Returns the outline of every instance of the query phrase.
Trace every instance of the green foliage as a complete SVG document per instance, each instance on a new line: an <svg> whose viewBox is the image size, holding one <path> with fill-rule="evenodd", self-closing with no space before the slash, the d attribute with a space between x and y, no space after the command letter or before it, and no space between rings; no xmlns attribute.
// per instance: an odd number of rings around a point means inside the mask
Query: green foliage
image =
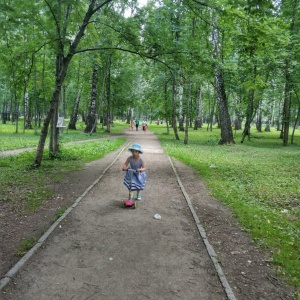
<svg viewBox="0 0 300 300"><path fill-rule="evenodd" d="M180 132L181 141L177 141L170 135L165 135L165 126L150 125L150 129L155 131L161 140L164 150L170 155L195 168L206 183L213 195L231 208L242 226L250 233L257 244L268 249L270 256L270 261L277 266L279 273L289 278L292 285L300 286L300 259L300 194L299 171L299 146L283 147L278 137L279 133L274 130L269 133L255 133L255 137L245 143L228 146L217 146L217 141L220 136L220 132L217 128L210 132L203 128L197 131L190 130L188 146L183 144L183 133ZM235 138L236 142L241 139L241 131L237 131ZM298 129L295 140L300 144L300 133Z"/></svg>

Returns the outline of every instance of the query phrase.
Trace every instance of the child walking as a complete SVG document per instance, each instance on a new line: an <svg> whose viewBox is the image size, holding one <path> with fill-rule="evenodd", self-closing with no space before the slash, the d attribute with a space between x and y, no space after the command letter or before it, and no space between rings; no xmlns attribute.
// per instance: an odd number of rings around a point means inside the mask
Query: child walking
<svg viewBox="0 0 300 300"><path fill-rule="evenodd" d="M142 155L142 150L140 144L135 143L127 150L131 151L132 155L128 157L125 163L122 168L123 171L127 171L123 181L125 186L128 188L129 192L129 199L133 200L133 192L136 191L137 195L136 200L141 200L141 196L140 191L144 189L146 181L146 174L145 170L146 170L145 164L143 160L140 156L141 153ZM131 186L131 190L130 187L130 173L128 170L129 168L132 169L136 170L136 172L133 172L132 177Z"/></svg>

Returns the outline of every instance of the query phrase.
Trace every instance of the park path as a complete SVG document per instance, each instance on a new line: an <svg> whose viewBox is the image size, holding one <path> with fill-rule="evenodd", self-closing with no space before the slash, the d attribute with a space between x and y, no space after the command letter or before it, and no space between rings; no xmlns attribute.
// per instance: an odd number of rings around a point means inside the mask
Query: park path
<svg viewBox="0 0 300 300"><path fill-rule="evenodd" d="M59 224L38 250L26 263L13 280L13 284L8 285L0 296L5 300L11 299L15 300L94 299L194 299L213 300L226 299L226 296L198 231L174 173L168 157L163 151L157 138L150 132L126 132L128 142L139 142L144 150L143 158L147 167L147 180L146 187L142 194L143 199L135 209L125 209L121 204L127 196L127 191L123 183L124 172L120 171L123 164L130 153L126 150L117 156L118 152L113 152L97 162L100 178L88 192L77 200L78 204ZM161 216L160 220L153 218L157 213Z"/></svg>

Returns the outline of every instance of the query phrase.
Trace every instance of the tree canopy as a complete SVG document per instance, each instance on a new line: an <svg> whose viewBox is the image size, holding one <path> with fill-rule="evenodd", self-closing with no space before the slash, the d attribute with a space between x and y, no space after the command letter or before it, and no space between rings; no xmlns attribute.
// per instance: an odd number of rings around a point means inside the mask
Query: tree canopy
<svg viewBox="0 0 300 300"><path fill-rule="evenodd" d="M95 130L95 123L99 121L108 129L115 116L128 121L135 116L150 119L166 119L172 125L176 139L177 121L181 131L194 121L194 129L201 128L203 123L217 123L221 130L220 144L234 144L232 128L243 130L243 141L251 136L250 130L254 123L257 130L270 130L271 126L276 127L285 146L294 141L289 128L298 126L300 109L298 73L299 69L299 0L279 1L236 1L226 0L212 1L184 0L180 1L168 0L158 1L150 0L142 5L135 1L108 0L104 1L88 0L49 1L45 0L25 1L16 0L13 4L9 1L2 1L0 5L1 38L0 43L0 85L1 95L0 102L2 122L15 121L17 133L19 116L24 116L24 128L41 127L41 136L34 164L40 166L46 137L50 128L50 153L59 152L57 122L58 116L73 119L73 129L78 115L92 123L87 131ZM90 110L93 96L94 110Z"/></svg>

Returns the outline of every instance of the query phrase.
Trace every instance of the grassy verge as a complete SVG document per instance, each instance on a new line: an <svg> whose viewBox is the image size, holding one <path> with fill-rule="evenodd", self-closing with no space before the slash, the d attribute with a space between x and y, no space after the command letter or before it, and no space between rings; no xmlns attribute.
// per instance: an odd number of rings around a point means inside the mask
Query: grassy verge
<svg viewBox="0 0 300 300"><path fill-rule="evenodd" d="M0 146L0 151L4 151L8 150L17 149L37 147L40 135L40 128L36 130L32 129L26 129L25 132L21 126L18 130L18 133L16 133L16 124L6 123L8 124L0 124L0 137L1 141ZM83 133L85 126L83 122L77 122L77 130L68 130L66 129L60 133L59 139L61 144L78 141L105 138L110 135L105 131L107 127L102 127L100 123L97 128L97 132L92 134L87 134ZM124 125L117 122L111 126L111 134L119 134L123 133ZM46 141L46 145L48 145L48 141Z"/></svg>
<svg viewBox="0 0 300 300"><path fill-rule="evenodd" d="M33 211L42 204L46 200L52 196L53 191L46 187L53 183L61 181L68 172L81 169L85 163L101 158L110 152L115 150L123 144L125 140L123 137L116 139L104 139L96 141L90 141L83 143L69 145L67 144L61 147L59 159L49 160L49 153L45 150L42 166L37 169L29 168L33 161L35 152L31 153L24 153L19 155L6 157L0 157L0 202L6 201L11 203L20 214L25 214L29 211Z"/></svg>
<svg viewBox="0 0 300 300"><path fill-rule="evenodd" d="M183 133L180 131L180 140L176 141L171 129L169 136L166 132L166 127L161 125L150 125L150 129L158 135L167 154L195 168L206 183L212 194L230 207L241 224L252 236L255 241L262 247L267 248L270 253L270 261L277 266L279 274L287 276L293 286L300 287L300 180L299 172L300 134L299 130L294 140L299 144L283 147L282 142L279 138L279 133L274 130L270 133L255 133L252 139L241 144L241 132L235 132L236 145L222 146L217 145L220 135L220 131L214 128L212 132L203 129L196 131L191 129L189 133L189 142L185 146L183 142Z"/></svg>

